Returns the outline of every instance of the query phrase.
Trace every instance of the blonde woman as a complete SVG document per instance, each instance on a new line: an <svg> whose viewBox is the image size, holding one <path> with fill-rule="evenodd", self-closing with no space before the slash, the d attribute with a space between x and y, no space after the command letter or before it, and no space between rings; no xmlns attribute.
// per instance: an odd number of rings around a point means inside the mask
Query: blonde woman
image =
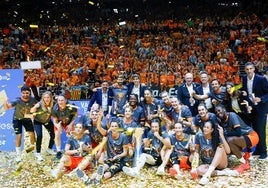
<svg viewBox="0 0 268 188"><path fill-rule="evenodd" d="M36 154L35 154L38 161L42 161L43 159L41 155L42 135L43 135L42 130L43 125L47 130L50 136L49 141L47 152L48 153L52 155L56 153L51 149L53 148L55 135L54 130L54 126L51 120L51 114L53 106L53 97L51 92L49 91L45 91L42 95L40 102L36 103L34 107L31 108L30 112L35 114L34 121L34 128L36 135Z"/></svg>

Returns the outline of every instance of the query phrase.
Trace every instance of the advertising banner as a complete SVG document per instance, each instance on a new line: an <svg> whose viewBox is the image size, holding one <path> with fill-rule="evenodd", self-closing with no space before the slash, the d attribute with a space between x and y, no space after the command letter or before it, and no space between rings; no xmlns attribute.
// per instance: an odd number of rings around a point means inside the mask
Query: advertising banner
<svg viewBox="0 0 268 188"><path fill-rule="evenodd" d="M17 69L3 69L5 70L0 70L0 151L9 151L14 150L15 146L14 147L15 136L13 128L12 121L14 109L10 109L6 111L4 108L4 103L6 103L7 98L9 102L13 101L18 97L20 97L20 89L23 84L23 70Z"/></svg>

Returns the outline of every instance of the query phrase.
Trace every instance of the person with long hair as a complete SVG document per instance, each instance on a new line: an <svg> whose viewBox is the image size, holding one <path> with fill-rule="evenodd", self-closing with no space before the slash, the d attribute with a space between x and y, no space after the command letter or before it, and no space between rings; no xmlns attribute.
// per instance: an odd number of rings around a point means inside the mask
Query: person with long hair
<svg viewBox="0 0 268 188"><path fill-rule="evenodd" d="M208 111L206 107L206 104L204 103L200 103L198 107L198 113L193 119L193 125L192 129L196 131L197 133L199 128L202 129L205 123L208 121L213 122L211 123L215 124L219 123L217 117L214 113Z"/></svg>
<svg viewBox="0 0 268 188"><path fill-rule="evenodd" d="M224 136L222 127L221 127L207 120L202 128L202 132L197 133L195 140L195 145L194 150L190 157L190 161L192 161L194 156L195 151L200 157L202 164L197 167L197 174L203 177L199 180L199 184L204 185L208 184L212 175L222 175L237 176L240 174L234 170L227 169L228 163L227 155L231 152L230 148Z"/></svg>
<svg viewBox="0 0 268 188"><path fill-rule="evenodd" d="M167 133L161 131L161 124L159 119L153 119L150 126L151 128L146 138L143 139L143 144L142 153L141 153L136 161L136 166L132 167L132 168L125 166L123 167L123 171L128 175L134 177L138 177L140 173L140 171L146 163L150 165L157 166L158 166L158 168L156 174L160 175L164 175L165 173L165 168L167 164L169 161L169 157L171 153L171 148L170 139Z"/></svg>
<svg viewBox="0 0 268 188"><path fill-rule="evenodd" d="M145 117L145 125L151 125L152 120L156 118L158 119L159 115L158 111L160 110L160 101L156 98L154 98L152 91L150 88L146 88L144 92L144 99L141 103L141 107L144 109ZM146 138L148 131L149 133L150 128L145 126L144 134Z"/></svg>
<svg viewBox="0 0 268 188"><path fill-rule="evenodd" d="M71 169L76 169L79 164L82 163L84 157L89 155L87 154L92 151L91 141L90 137L86 134L85 133L85 128L81 123L77 123L75 126L74 131L71 131L65 146L65 152L60 161L56 167L50 171L50 175L55 179L59 178L62 174L64 167ZM86 168L89 164L89 163L82 165Z"/></svg>
<svg viewBox="0 0 268 188"><path fill-rule="evenodd" d="M244 122L248 125L251 125L253 120L252 121L251 116L252 106L249 105L249 99L242 95L244 93L239 90L235 90L233 91L234 84L231 82L226 82L226 91L225 106L227 111L230 112L234 112L242 118Z"/></svg>
<svg viewBox="0 0 268 188"><path fill-rule="evenodd" d="M131 107L129 106L127 106L124 110L124 116L118 118L120 125L120 127L126 132L130 132L127 134L128 142L128 157L131 157L132 159L134 152L134 147L133 149L134 143L134 141L132 135L132 133L135 132L131 130L136 130L134 129L141 126L137 123L139 122L134 121L133 116L133 111Z"/></svg>
<svg viewBox="0 0 268 188"><path fill-rule="evenodd" d="M51 119L51 115L53 106L54 105L52 93L49 91L47 91L42 94L41 100L37 103L31 108L30 112L35 114L34 121L34 127L36 135L36 151L35 155L38 161L42 161L43 159L41 155L41 148L43 136L43 129L42 127L44 126L48 132L50 137L49 138L48 148L47 148L46 152L52 155L56 154L55 153L52 149L54 142L55 136L53 123Z"/></svg>
<svg viewBox="0 0 268 188"><path fill-rule="evenodd" d="M91 184L98 185L101 183L102 179L108 179L114 176L114 175L122 170L123 166L125 166L126 162L127 151L128 147L128 143L126 134L122 133L120 130L120 123L119 123L117 118L112 118L110 121L109 126L109 130L107 134L107 137L104 137L105 141L105 145L107 156L107 157L104 162L105 163L99 164L99 165L96 172L91 175L91 177L88 177L83 171L78 169L76 172L77 174L85 183L87 185Z"/></svg>
<svg viewBox="0 0 268 188"><path fill-rule="evenodd" d="M185 126L184 132L191 133L193 133L192 126L192 114L188 106L181 104L178 98L172 96L171 101L173 109L171 113L172 119L174 123L180 123L184 126Z"/></svg>
<svg viewBox="0 0 268 188"><path fill-rule="evenodd" d="M91 139L92 144L92 148L94 148L98 146L106 135L107 135L108 129L107 125L103 122L104 114L103 110L98 108L100 108L101 107L97 104L94 104L91 109L91 111L86 113L79 118L78 122L84 124L82 125L86 127L85 133L89 135ZM95 159L102 163L104 159L105 155L103 150L101 149L100 149L96 152L95 157Z"/></svg>
<svg viewBox="0 0 268 188"><path fill-rule="evenodd" d="M173 128L174 133L170 135L170 139L172 147L172 152L170 156L170 160L172 164L172 166L169 170L170 175L176 178L176 179L180 179L181 175L182 174L181 169L189 169L191 168L191 164L189 160L190 153L189 144L189 143L191 139L191 135L184 133L184 126L180 123L176 123L174 126L174 130Z"/></svg>

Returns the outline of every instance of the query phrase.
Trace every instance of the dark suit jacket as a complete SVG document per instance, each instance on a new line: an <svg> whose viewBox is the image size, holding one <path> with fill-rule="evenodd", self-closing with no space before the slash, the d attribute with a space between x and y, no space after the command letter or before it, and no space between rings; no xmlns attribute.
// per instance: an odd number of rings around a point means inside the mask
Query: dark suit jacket
<svg viewBox="0 0 268 188"><path fill-rule="evenodd" d="M137 97L139 97L139 101L141 101L141 97L144 98L144 91L147 87L147 86L140 84L140 89L139 93L140 91L140 96ZM132 82L131 82L127 84L128 90L128 98L132 92L132 91L134 87L134 83Z"/></svg>
<svg viewBox="0 0 268 188"><path fill-rule="evenodd" d="M197 107L199 104L198 100L195 99L195 102L193 106L192 107L189 100L190 98L190 94L187 88L186 83L182 83L184 84L181 84L178 88L177 94L178 98L182 104L183 104L189 107L191 111L193 116L197 115ZM197 83L193 83L193 89L197 94L197 87L201 86Z"/></svg>
<svg viewBox="0 0 268 188"><path fill-rule="evenodd" d="M252 91L255 95L255 97L259 97L261 98L261 102L256 105L252 104L252 103L250 100L251 104L250 105L254 108L255 108L258 113L264 113L262 114L268 113L268 82L265 77L261 76L262 75L255 74L253 82L253 86ZM247 83L247 75L246 75L242 77L242 82L243 88L242 86L242 91L244 91L248 92Z"/></svg>
<svg viewBox="0 0 268 188"><path fill-rule="evenodd" d="M93 94L90 100L88 107L88 111L90 111L92 106L95 102L101 106L102 106L102 89L97 89L97 91L93 93ZM107 107L108 105L109 95L110 95L108 91L107 92L108 96L107 97Z"/></svg>
<svg viewBox="0 0 268 188"><path fill-rule="evenodd" d="M196 93L199 95L203 95L208 93L204 93L202 85L199 85L196 89ZM210 83L209 86L211 92L212 90L212 88Z"/></svg>
<svg viewBox="0 0 268 188"><path fill-rule="evenodd" d="M196 88L196 93L199 95L203 95L208 93L204 93L204 91L202 85L200 85ZM210 91L212 91L212 88L210 83L209 86ZM199 102L205 101L203 100L199 100ZM212 107L213 109L213 105L212 103Z"/></svg>

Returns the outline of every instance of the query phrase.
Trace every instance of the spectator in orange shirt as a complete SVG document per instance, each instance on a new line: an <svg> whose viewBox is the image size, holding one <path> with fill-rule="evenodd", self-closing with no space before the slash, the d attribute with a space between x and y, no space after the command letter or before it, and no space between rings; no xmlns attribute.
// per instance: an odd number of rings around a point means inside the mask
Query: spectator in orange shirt
<svg viewBox="0 0 268 188"><path fill-rule="evenodd" d="M239 73L240 72L235 72L237 73L233 75L233 81L235 85L237 85L241 83L241 79Z"/></svg>

